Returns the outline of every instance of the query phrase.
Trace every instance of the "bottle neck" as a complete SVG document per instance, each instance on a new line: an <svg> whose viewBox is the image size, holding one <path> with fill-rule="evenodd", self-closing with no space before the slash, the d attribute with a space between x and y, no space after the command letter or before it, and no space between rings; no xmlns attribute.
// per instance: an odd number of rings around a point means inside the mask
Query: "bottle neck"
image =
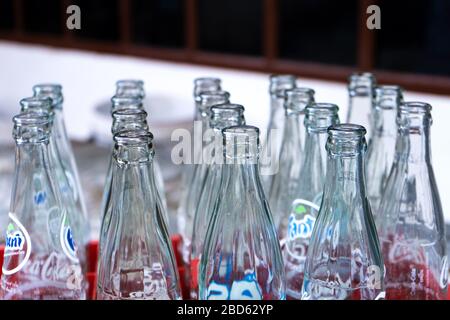
<svg viewBox="0 0 450 320"><path fill-rule="evenodd" d="M293 149L300 152L302 148L301 143L301 130L301 114L299 113L290 113L286 115L285 128L284 133L284 137L290 141L290 149Z"/></svg>
<svg viewBox="0 0 450 320"><path fill-rule="evenodd" d="M301 176L307 176L309 171L309 176L316 178L321 178L320 185L322 185L324 178L324 174L327 162L327 156L325 148L326 141L328 136L326 131L313 131L306 129L305 132L306 132L305 145L303 153L306 155L303 161L302 170L307 171ZM314 171L314 175L310 174Z"/></svg>
<svg viewBox="0 0 450 320"><path fill-rule="evenodd" d="M227 194L233 195L237 196L255 192L261 199L263 195L258 193L263 189L260 180L258 164L250 163L244 163L242 164L226 164L223 168L224 180L226 184L226 190Z"/></svg>
<svg viewBox="0 0 450 320"><path fill-rule="evenodd" d="M416 164L420 165L427 164L431 164L430 132L429 127L430 126L424 125L414 129L399 128L396 146L396 154L395 161L400 162L404 162L410 164Z"/></svg>
<svg viewBox="0 0 450 320"><path fill-rule="evenodd" d="M376 108L374 114L374 122L375 128L373 138L395 137L397 130L396 119L396 109L386 109Z"/></svg>
<svg viewBox="0 0 450 320"><path fill-rule="evenodd" d="M355 198L364 199L366 198L364 167L365 143L361 141L362 142L355 142L352 146L345 142L341 145L338 143L330 147L328 151L327 171L325 181L324 198L335 198L335 196L340 196L344 198L344 203L352 204Z"/></svg>
<svg viewBox="0 0 450 320"><path fill-rule="evenodd" d="M141 237L145 237L144 232L148 232L148 229L153 228L158 218L158 210L149 207L155 204L158 200L156 196L156 184L153 174L153 162L142 159L139 161L124 161L120 158L115 157L112 175L113 187L112 186L113 201L112 208L118 212L118 233L120 238Z"/></svg>
<svg viewBox="0 0 450 320"><path fill-rule="evenodd" d="M325 198L329 197L333 198L337 190L340 190L339 194L344 197L345 203L352 203L354 198L365 198L365 185L363 169L364 163L362 153L353 157L335 157L329 156L327 166L327 172L325 186Z"/></svg>

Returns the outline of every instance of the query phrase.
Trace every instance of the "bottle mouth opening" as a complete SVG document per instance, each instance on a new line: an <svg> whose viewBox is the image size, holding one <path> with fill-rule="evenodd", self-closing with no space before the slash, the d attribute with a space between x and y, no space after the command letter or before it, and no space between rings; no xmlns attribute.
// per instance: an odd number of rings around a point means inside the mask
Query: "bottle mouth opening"
<svg viewBox="0 0 450 320"><path fill-rule="evenodd" d="M329 135L334 138L352 139L364 137L366 133L366 129L363 126L355 124L347 123L343 123L345 124L339 124L331 126L327 130Z"/></svg>
<svg viewBox="0 0 450 320"><path fill-rule="evenodd" d="M50 97L43 97L33 96L35 97L31 97L25 98L20 101L21 108L25 113L25 111L34 110L41 110L50 112L50 110L52 106L52 101Z"/></svg>
<svg viewBox="0 0 450 320"><path fill-rule="evenodd" d="M62 91L62 86L58 84L40 84L33 86L33 92L35 97L43 99L44 98L48 98L51 100L50 104L52 107L56 107L62 104L63 100Z"/></svg>
<svg viewBox="0 0 450 320"><path fill-rule="evenodd" d="M133 109L121 109L117 110L112 113L112 117L116 120L135 120L137 121L142 120L146 120L147 116L147 112L145 110L137 108Z"/></svg>
<svg viewBox="0 0 450 320"><path fill-rule="evenodd" d="M118 132L114 136L114 140L117 145L124 146L131 146L148 145L152 143L153 139L153 134L146 130L126 130Z"/></svg>
<svg viewBox="0 0 450 320"><path fill-rule="evenodd" d="M220 78L212 77L202 77L194 79L194 85L197 86L207 85L212 84L219 85L221 84L221 80Z"/></svg>
<svg viewBox="0 0 450 320"><path fill-rule="evenodd" d="M135 79L125 79L121 80L118 80L116 83L116 87L138 87L143 88L144 86L144 82L143 80Z"/></svg>
<svg viewBox="0 0 450 320"><path fill-rule="evenodd" d="M143 109L142 101L140 98L132 96L124 96L116 95L111 98L112 108L113 111L123 110L130 109Z"/></svg>
<svg viewBox="0 0 450 320"><path fill-rule="evenodd" d="M399 109L400 113L417 114L428 114L431 112L432 108L433 107L429 104L424 102L405 102L400 104Z"/></svg>
<svg viewBox="0 0 450 320"><path fill-rule="evenodd" d="M242 141L249 140L254 140L252 139L258 140L259 138L259 134L260 132L258 127L246 125L241 125L243 126L233 126L226 128L222 131L224 138L231 138L229 139L237 138L241 138L244 140Z"/></svg>
<svg viewBox="0 0 450 320"><path fill-rule="evenodd" d="M351 74L349 78L349 82L357 82L361 81L374 82L375 80L375 75L369 72L363 72L361 73L355 73Z"/></svg>
<svg viewBox="0 0 450 320"><path fill-rule="evenodd" d="M23 112L13 117L13 122L16 127L28 126L31 127L40 127L48 125L50 123L50 119L48 114L43 112L29 111L25 112Z"/></svg>
<svg viewBox="0 0 450 320"><path fill-rule="evenodd" d="M221 79L212 77L201 77L203 78L198 78L194 80L194 97L197 103L201 100L200 99L199 95L204 92L221 90Z"/></svg>
<svg viewBox="0 0 450 320"><path fill-rule="evenodd" d="M214 105L220 104L224 104L229 102L230 94L226 91L220 90L216 90L218 91L209 91L201 92L198 97L200 98L198 100L200 103L199 107L203 110L207 109Z"/></svg>
<svg viewBox="0 0 450 320"><path fill-rule="evenodd" d="M340 108L336 105L331 103L313 103L305 108L305 113L308 115L337 115Z"/></svg>
<svg viewBox="0 0 450 320"><path fill-rule="evenodd" d="M238 117L244 113L245 109L242 105L238 104L228 103L225 103L221 104L213 105L210 110L211 110L211 117L220 116L224 114L233 114L237 116Z"/></svg>
<svg viewBox="0 0 450 320"><path fill-rule="evenodd" d="M285 98L284 108L289 111L300 112L308 105L314 102L314 96L315 92L313 89L300 87L301 88L295 88L284 90L284 100Z"/></svg>
<svg viewBox="0 0 450 320"><path fill-rule="evenodd" d="M271 75L270 78L270 86L269 90L270 94L274 95L278 98L283 98L284 100L286 90L292 89L296 87L296 77L293 75Z"/></svg>
<svg viewBox="0 0 450 320"><path fill-rule="evenodd" d="M282 84L287 83L295 83L296 81L296 76L289 74L273 74L269 76L271 84L272 83Z"/></svg>
<svg viewBox="0 0 450 320"><path fill-rule="evenodd" d="M245 112L244 106L237 104L224 104L220 105L215 105L211 107L210 124L210 128L218 130L222 130L228 127L238 126L245 125L244 110Z"/></svg>

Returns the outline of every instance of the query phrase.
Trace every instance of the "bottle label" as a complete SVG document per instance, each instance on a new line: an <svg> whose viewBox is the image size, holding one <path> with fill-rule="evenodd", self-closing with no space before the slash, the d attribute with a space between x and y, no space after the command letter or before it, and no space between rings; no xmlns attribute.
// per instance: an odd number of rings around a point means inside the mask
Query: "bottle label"
<svg viewBox="0 0 450 320"><path fill-rule="evenodd" d="M11 221L7 227L6 236L6 241L4 257L20 256L18 259L12 259L10 263L4 263L2 267L2 271L4 275L11 275L21 270L27 263L30 257L31 251L31 240L29 234L25 228L18 219L15 214L10 212L9 217Z"/></svg>
<svg viewBox="0 0 450 320"><path fill-rule="evenodd" d="M77 248L74 241L71 227L68 224L66 212L64 210L60 231L60 243L63 251L66 256L73 262L79 263L79 260L77 256Z"/></svg>
<svg viewBox="0 0 450 320"><path fill-rule="evenodd" d="M319 210L319 206L314 203L307 200L301 199L297 199L293 202L291 211L288 222L288 241L293 241L297 239L309 239L311 236L316 217Z"/></svg>
<svg viewBox="0 0 450 320"><path fill-rule="evenodd" d="M261 290L257 282L254 274L246 275L244 279L240 281L234 281L230 287L224 284L220 284L213 281L210 284L207 290L207 300L262 300L262 295Z"/></svg>

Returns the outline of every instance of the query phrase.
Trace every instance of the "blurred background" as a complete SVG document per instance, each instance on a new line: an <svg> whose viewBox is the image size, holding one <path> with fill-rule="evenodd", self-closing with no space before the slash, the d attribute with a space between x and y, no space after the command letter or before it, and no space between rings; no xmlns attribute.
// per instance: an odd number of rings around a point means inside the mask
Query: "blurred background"
<svg viewBox="0 0 450 320"><path fill-rule="evenodd" d="M374 72L379 84L397 84L406 89L405 99L429 102L433 107L432 147L433 162L447 223L450 225L450 139L447 126L450 122L450 0L345 0L31 0L0 0L0 210L7 211L14 161L11 117L19 111L19 99L31 95L31 85L44 82L54 82L63 84L65 98L64 111L68 132L73 142L85 194L93 225L93 237L98 231L99 205L111 147L109 100L114 93L116 80L126 78L144 79L147 92L146 106L152 131L156 139L156 152L162 166L172 219L177 206L180 168L170 162L170 151L173 145L170 136L173 128L190 128L194 112L192 92L194 78L204 76L222 77L224 89L231 92L232 101L245 105L248 123L259 126L264 132L269 114L268 75L272 73L291 73L299 76L298 85L315 88L317 101L339 104L341 119L345 119L348 101L346 83L349 75L357 70ZM67 7L74 4L81 8L81 30L70 30L66 27ZM366 27L367 9L373 3L381 8L381 30L370 30ZM0 217L6 217L6 212L1 212Z"/></svg>

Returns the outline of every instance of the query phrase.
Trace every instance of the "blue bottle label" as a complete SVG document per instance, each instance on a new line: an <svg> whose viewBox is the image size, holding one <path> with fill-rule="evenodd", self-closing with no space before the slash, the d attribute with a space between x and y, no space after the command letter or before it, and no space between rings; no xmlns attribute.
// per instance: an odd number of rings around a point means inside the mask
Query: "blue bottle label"
<svg viewBox="0 0 450 320"><path fill-rule="evenodd" d="M18 261L18 265L11 265L8 263L4 263L2 267L2 271L4 275L11 275L21 270L27 263L30 257L31 251L31 242L30 235L22 224L18 219L14 213L9 213L9 217L11 221L7 227L6 236L6 240L4 257L6 258L12 256L25 256L19 259L15 259L14 261Z"/></svg>
<svg viewBox="0 0 450 320"><path fill-rule="evenodd" d="M261 290L255 278L255 274L250 274L245 276L243 280L237 281L233 281L232 285L228 286L224 284L220 284L213 281L210 284L207 290L207 299L210 300L262 300L262 295Z"/></svg>

